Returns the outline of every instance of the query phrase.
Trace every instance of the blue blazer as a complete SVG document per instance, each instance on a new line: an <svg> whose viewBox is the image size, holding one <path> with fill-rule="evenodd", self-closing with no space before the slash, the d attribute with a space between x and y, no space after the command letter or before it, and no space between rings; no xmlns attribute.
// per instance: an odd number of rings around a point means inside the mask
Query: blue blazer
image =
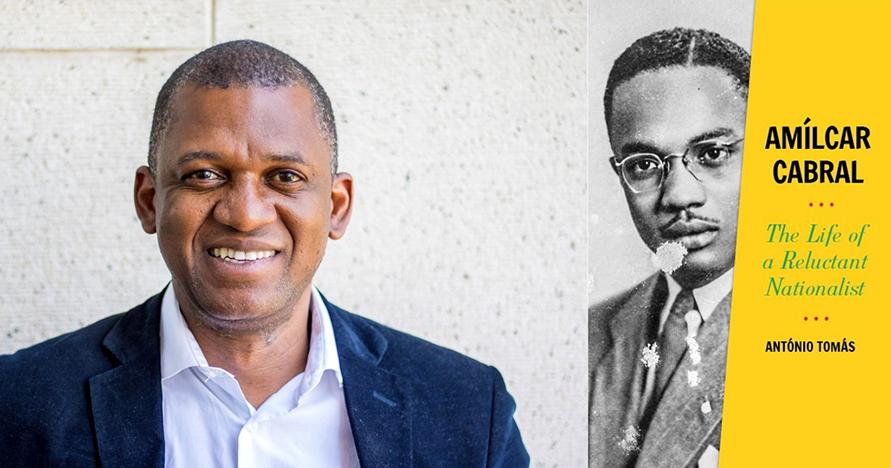
<svg viewBox="0 0 891 468"><path fill-rule="evenodd" d="M51 466L164 467L164 443L160 373L159 329L161 294L123 314L109 317L87 327L0 358L0 466L29 467ZM345 400L360 463L364 467L528 467L529 459L513 417L515 406L497 369L345 311L326 301L334 329L344 383Z"/></svg>

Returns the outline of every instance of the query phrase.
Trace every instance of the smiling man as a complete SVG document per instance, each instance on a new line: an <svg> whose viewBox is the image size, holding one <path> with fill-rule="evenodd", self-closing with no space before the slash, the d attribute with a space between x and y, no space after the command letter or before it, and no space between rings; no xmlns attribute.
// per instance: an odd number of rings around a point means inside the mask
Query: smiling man
<svg viewBox="0 0 891 468"><path fill-rule="evenodd" d="M727 338L737 222L738 201L750 58L747 51L713 32L680 28L657 32L636 41L616 61L608 78L604 99L606 121L613 155L609 160L621 184L637 231L663 271L590 309L590 367L589 455L591 467L659 467L716 466L720 439Z"/></svg>
<svg viewBox="0 0 891 468"><path fill-rule="evenodd" d="M157 235L159 249L173 277L170 287L132 310L0 359L0 450L9 466L163 466L172 467L299 466L304 467L527 466L529 461L513 417L514 405L496 369L344 311L327 301L311 283L324 255L327 240L343 237L350 218L353 193L352 176L337 172L337 139L330 101L315 77L293 58L267 45L247 40L216 45L184 62L165 83L156 102L147 165L136 170L135 207L144 231Z"/></svg>

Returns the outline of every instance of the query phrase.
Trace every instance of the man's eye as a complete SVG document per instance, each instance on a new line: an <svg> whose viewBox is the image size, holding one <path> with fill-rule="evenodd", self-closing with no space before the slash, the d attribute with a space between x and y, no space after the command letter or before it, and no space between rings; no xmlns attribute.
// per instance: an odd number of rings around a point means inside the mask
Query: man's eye
<svg viewBox="0 0 891 468"><path fill-rule="evenodd" d="M698 162L704 165L719 165L724 163L731 155L729 148L724 146L712 146L701 151L698 157Z"/></svg>
<svg viewBox="0 0 891 468"><path fill-rule="evenodd" d="M190 173L184 177L184 180L190 179L193 180L199 180L204 181L217 180L222 178L221 176L213 171L204 169L202 170L198 170Z"/></svg>
<svg viewBox="0 0 891 468"><path fill-rule="evenodd" d="M641 160L630 161L630 171L636 175L647 175L655 172L658 168L658 164L656 161L649 159L639 159Z"/></svg>
<svg viewBox="0 0 891 468"><path fill-rule="evenodd" d="M653 161L646 160L642 161L636 162L632 165L635 170L644 171L651 170L655 167L655 163Z"/></svg>
<svg viewBox="0 0 891 468"><path fill-rule="evenodd" d="M272 176L273 181L280 183L287 184L293 184L298 183L303 181L302 176L298 173L294 171L281 171L275 172Z"/></svg>

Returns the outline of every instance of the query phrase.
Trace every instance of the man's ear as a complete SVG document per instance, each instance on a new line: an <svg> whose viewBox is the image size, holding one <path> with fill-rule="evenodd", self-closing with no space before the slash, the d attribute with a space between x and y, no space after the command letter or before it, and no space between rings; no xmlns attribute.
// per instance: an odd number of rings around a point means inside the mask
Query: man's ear
<svg viewBox="0 0 891 468"><path fill-rule="evenodd" d="M134 199L136 211L142 225L144 231L149 234L156 234L156 212L154 200L156 192L155 181L150 169L146 166L142 166L137 169L135 178L134 191Z"/></svg>
<svg viewBox="0 0 891 468"><path fill-rule="evenodd" d="M340 239L344 234L349 223L351 217L353 197L353 177L347 172L335 174L333 182L331 195L332 203L329 236L332 240Z"/></svg>

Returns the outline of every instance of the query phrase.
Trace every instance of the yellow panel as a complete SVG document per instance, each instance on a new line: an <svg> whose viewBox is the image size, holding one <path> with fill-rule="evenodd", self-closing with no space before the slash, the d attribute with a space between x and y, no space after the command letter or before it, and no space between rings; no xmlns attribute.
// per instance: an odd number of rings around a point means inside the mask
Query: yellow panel
<svg viewBox="0 0 891 468"><path fill-rule="evenodd" d="M722 467L857 467L888 466L886 423L891 419L888 384L891 373L891 316L889 312L889 221L891 194L891 164L888 141L891 136L891 81L889 71L891 7L885 2L823 2L761 1L756 4L751 77L729 347L725 407L720 460ZM767 149L770 127L790 127L815 128L821 144L830 126L868 127L870 149ZM837 169L840 160L853 165L863 183L776 183L774 176L775 161L827 160ZM767 351L768 342L812 342L814 351ZM812 224L816 234L830 226L839 235L834 243L807 242ZM769 243L769 224L785 224L787 233L798 232L797 239L776 236ZM839 342L848 342L848 351L820 352L818 341ZM831 263L831 257L867 260L860 268L838 269L840 262ZM819 263L782 264L788 250L794 252L797 260L830 259ZM783 282L778 296L771 280Z"/></svg>

